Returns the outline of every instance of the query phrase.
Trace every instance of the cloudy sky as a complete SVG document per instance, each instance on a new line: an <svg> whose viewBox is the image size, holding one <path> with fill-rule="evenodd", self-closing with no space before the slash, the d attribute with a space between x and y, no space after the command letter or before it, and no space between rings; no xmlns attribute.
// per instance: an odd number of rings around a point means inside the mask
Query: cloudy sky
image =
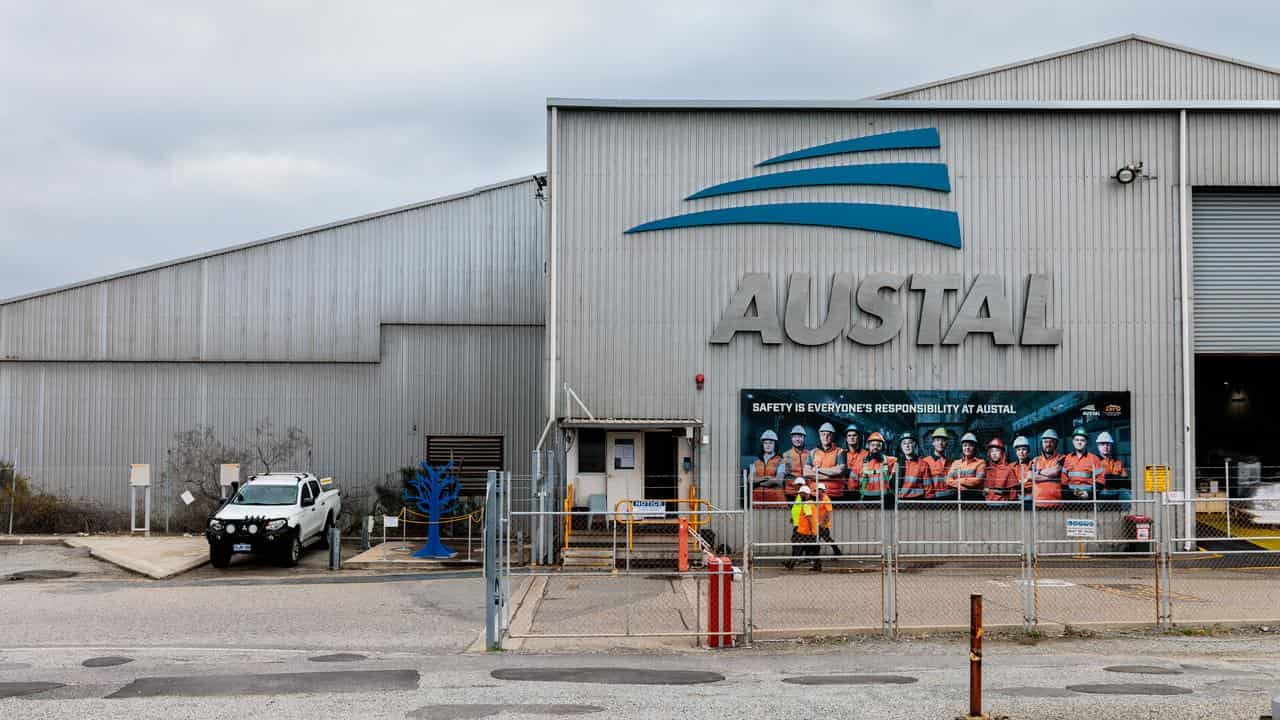
<svg viewBox="0 0 1280 720"><path fill-rule="evenodd" d="M0 0L0 298L7 297L463 190L545 169L545 97L855 98L1133 32L1280 67L1280 5L1267 2L929 2L922 0L757 3L644 2L331 2L99 2Z"/></svg>

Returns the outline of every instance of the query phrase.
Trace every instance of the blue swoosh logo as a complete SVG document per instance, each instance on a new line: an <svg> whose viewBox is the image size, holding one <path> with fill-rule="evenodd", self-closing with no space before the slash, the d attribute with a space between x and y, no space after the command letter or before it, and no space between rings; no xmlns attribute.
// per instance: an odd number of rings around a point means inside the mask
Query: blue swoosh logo
<svg viewBox="0 0 1280 720"><path fill-rule="evenodd" d="M912 149L919 148L940 148L940 138L935 127L885 133L844 140L812 147L773 157L758 163L757 167L796 160L840 154L882 150Z"/></svg>
<svg viewBox="0 0 1280 720"><path fill-rule="evenodd" d="M639 225L624 231L628 234L670 229L732 224L775 224L829 227L873 231L920 239L955 248L961 248L961 236L958 214L954 212L907 206L854 203L779 203L710 210L679 215Z"/></svg>
<svg viewBox="0 0 1280 720"><path fill-rule="evenodd" d="M918 188L946 192L951 190L946 165L938 163L876 163L797 170L758 176L718 184L699 191L684 199L691 200L730 194L770 189L811 186L834 185L879 185Z"/></svg>

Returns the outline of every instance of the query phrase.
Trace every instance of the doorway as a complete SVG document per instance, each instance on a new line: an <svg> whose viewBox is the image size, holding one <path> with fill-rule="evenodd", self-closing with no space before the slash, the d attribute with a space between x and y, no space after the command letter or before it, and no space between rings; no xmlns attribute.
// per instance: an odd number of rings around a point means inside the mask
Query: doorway
<svg viewBox="0 0 1280 720"><path fill-rule="evenodd" d="M676 437L671 431L644 432L644 498L649 499L670 501L678 498L679 480L676 465L676 456L677 452ZM669 505L668 510L676 509Z"/></svg>

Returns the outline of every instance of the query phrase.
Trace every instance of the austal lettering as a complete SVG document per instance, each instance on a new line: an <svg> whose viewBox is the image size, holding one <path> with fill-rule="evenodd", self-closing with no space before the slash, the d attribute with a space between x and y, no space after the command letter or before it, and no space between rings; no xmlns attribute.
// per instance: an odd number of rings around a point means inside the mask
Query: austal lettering
<svg viewBox="0 0 1280 720"><path fill-rule="evenodd" d="M989 334L994 344L1004 347L1015 344L1014 311L1002 277L983 273L974 278L949 325L943 328L943 311L947 293L964 291L963 277L958 274L916 274L872 273L857 284L851 274L837 273L832 278L827 311L816 327L809 324L809 313L815 278L809 273L793 273L788 277L784 315L780 321L777 309L773 278L766 273L746 274L709 339L712 344L728 344L737 333L758 333L764 345L781 344L783 335L801 346L825 346L842 335L860 345L876 346L897 338L906 322L906 310L899 298L904 287L922 294L915 344L925 346L962 344L970 334ZM1051 279L1049 275L1033 274L1027 277L1025 300L1018 343L1027 346L1060 346L1063 330L1049 327L1048 307ZM853 311L854 306L870 321L867 325Z"/></svg>

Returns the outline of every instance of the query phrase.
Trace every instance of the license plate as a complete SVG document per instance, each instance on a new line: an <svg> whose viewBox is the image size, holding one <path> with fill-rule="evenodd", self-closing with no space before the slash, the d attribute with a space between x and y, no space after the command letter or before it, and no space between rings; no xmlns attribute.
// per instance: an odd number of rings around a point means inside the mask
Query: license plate
<svg viewBox="0 0 1280 720"><path fill-rule="evenodd" d="M250 552L252 548L251 544L245 543L237 543L232 546L233 552Z"/></svg>

